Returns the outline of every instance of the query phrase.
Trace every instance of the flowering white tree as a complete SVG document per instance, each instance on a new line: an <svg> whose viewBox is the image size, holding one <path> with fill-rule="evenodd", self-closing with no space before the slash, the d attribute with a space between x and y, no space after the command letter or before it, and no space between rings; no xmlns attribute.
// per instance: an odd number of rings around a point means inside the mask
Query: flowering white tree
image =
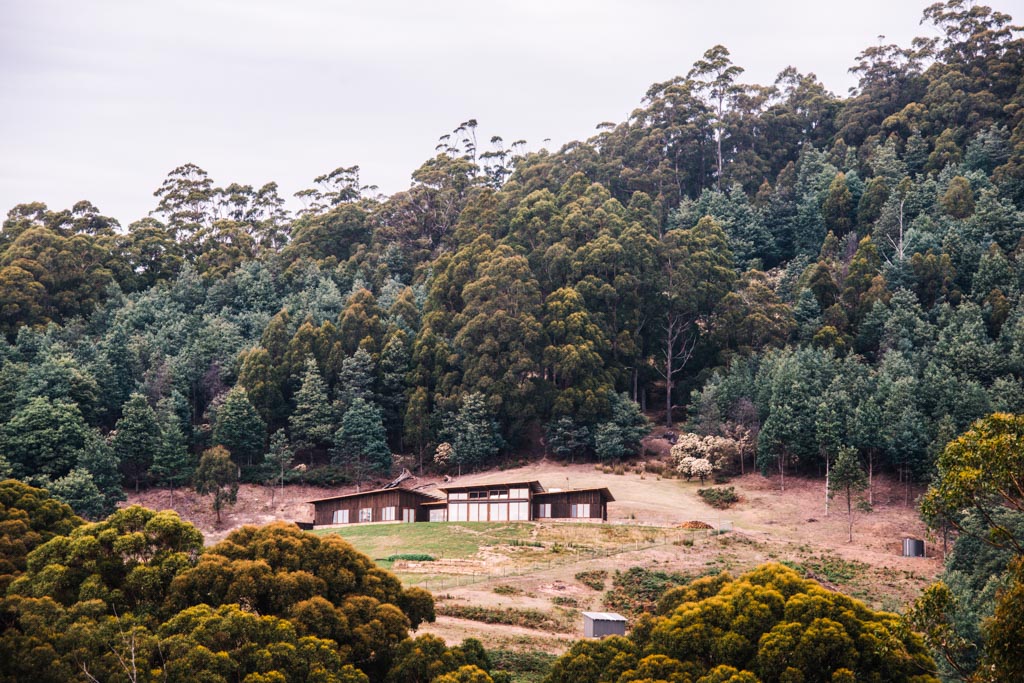
<svg viewBox="0 0 1024 683"><path fill-rule="evenodd" d="M436 448L433 460L438 465L443 467L450 464L454 450L451 444L447 442L441 442Z"/></svg>
<svg viewBox="0 0 1024 683"><path fill-rule="evenodd" d="M677 470L686 475L690 465L682 466L685 458L706 460L712 464L714 470L720 469L724 463L729 462L736 456L741 446L735 439L711 435L701 435L693 433L684 433L679 435L675 444L672 448L671 454L676 464ZM695 473L688 476L700 476Z"/></svg>
<svg viewBox="0 0 1024 683"><path fill-rule="evenodd" d="M716 467L711 461L705 458L697 458L690 456L684 456L678 460L676 468L678 472L686 477L688 481L694 477L698 477L703 485L706 478L712 475Z"/></svg>

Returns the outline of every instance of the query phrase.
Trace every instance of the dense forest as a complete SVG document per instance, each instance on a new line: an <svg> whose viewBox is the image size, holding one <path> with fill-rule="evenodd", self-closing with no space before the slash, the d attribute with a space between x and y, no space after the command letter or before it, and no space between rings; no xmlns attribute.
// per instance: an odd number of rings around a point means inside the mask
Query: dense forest
<svg viewBox="0 0 1024 683"><path fill-rule="evenodd" d="M684 74L650 87L625 122L598 124L596 135L550 152L483 136L472 118L440 138L436 155L413 172L409 189L386 197L362 183L358 166L338 167L296 195L303 208L290 213L276 185L221 184L192 162L173 169L155 193L151 214L124 225L84 200L65 210L28 202L11 208L0 232L0 473L48 490L87 519L102 519L124 498L124 488L191 485L198 470L219 497L215 471L230 457L245 478L344 481L387 475L396 456L462 468L484 467L509 454L545 452L559 457L616 460L638 454L649 414L668 428L743 440L763 472L823 474L842 450L854 451L870 472L890 471L906 482L926 482L954 466L938 463L948 442L991 413L1024 413L1024 41L1009 15L963 0L948 0L927 8L922 21L936 37L865 48L851 67L859 82L846 98L830 93L814 74L787 67L771 85L748 84L724 46L713 46ZM988 528L994 523L936 507L930 520L943 526ZM960 589L994 604L995 587L962 581ZM317 465L302 474L289 470L292 461ZM201 602L183 595L180 608ZM232 545L225 557L246 557Z"/></svg>
<svg viewBox="0 0 1024 683"><path fill-rule="evenodd" d="M713 46L684 76L652 85L627 120L554 152L520 153L523 144L481 143L472 119L440 139L438 154L413 172L410 189L385 198L360 184L358 167L337 168L298 194L305 208L290 215L275 186L218 185L196 164L175 168L155 193L154 211L124 228L85 200L63 211L32 202L11 208L0 235L0 452L14 477L71 490L93 482L102 493L125 482L133 486L176 483L205 447L221 444L247 471L260 465L271 443L358 476L389 470L392 452L432 456L437 443L451 443L451 463L475 467L516 449L543 447L560 455L620 458L636 451L637 406L706 435L741 427L753 434L760 466L816 472L840 445L854 446L874 466L925 480L943 444L993 410L1024 412L1024 267L1019 261L1024 233L1024 42L1006 14L958 1L930 6L923 19L943 37L864 49L853 68L860 82L849 98L835 97L812 75L787 68L771 86L747 85L724 47Z"/></svg>

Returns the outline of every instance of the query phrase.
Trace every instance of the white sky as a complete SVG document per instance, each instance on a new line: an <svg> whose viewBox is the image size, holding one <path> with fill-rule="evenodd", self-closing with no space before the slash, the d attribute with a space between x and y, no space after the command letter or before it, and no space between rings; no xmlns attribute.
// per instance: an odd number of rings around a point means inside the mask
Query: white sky
<svg viewBox="0 0 1024 683"><path fill-rule="evenodd" d="M86 198L127 226L156 206L152 193L171 169L189 161L203 167L217 184L278 182L283 197L312 185L312 178L340 166L361 165L363 181L390 193L408 187L410 173L433 154L437 138L468 118L477 118L481 143L497 133L507 142L525 138L532 149L589 137L599 122L624 120L651 84L686 72L708 47L720 43L728 47L746 82L768 84L788 64L818 75L831 90L844 95L855 80L846 72L861 49L885 39L906 46L915 35L935 35L934 28L919 25L922 10L933 0L788 1L754 0L442 0L354 2L343 0L0 0L0 216L17 203L41 201L60 209ZM995 7L1020 16L1005 0Z"/></svg>

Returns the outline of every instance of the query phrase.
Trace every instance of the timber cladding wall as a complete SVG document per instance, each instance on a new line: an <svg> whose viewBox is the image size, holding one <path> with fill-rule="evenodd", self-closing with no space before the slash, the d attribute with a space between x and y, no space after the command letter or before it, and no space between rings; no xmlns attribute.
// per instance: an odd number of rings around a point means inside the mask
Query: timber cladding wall
<svg viewBox="0 0 1024 683"><path fill-rule="evenodd" d="M315 526L366 522L399 521L425 521L426 513L420 504L435 501L436 498L417 492L399 488L373 491L314 501L314 522Z"/></svg>
<svg viewBox="0 0 1024 683"><path fill-rule="evenodd" d="M607 502L612 499L606 488L539 493L533 497L533 516L535 520L564 518L589 519L598 519L607 520Z"/></svg>

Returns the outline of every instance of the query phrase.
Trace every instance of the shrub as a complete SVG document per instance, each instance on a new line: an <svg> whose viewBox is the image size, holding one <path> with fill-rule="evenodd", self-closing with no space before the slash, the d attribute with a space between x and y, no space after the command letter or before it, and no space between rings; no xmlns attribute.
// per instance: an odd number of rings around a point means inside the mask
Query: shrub
<svg viewBox="0 0 1024 683"><path fill-rule="evenodd" d="M514 595L521 594L522 590L514 586L506 584L501 584L493 587L493 592L500 595Z"/></svg>
<svg viewBox="0 0 1024 683"><path fill-rule="evenodd" d="M725 487L698 489L697 493L705 502L713 507L720 509L726 509L740 500L735 491L733 486Z"/></svg>
<svg viewBox="0 0 1024 683"><path fill-rule="evenodd" d="M406 554L395 554L383 559L393 562L393 561L400 560L424 562L430 562L435 561L436 558L428 554L404 553Z"/></svg>
<svg viewBox="0 0 1024 683"><path fill-rule="evenodd" d="M580 572L575 575L576 580L594 590L599 591L603 591L605 587L605 581L609 573L604 570L590 570Z"/></svg>

